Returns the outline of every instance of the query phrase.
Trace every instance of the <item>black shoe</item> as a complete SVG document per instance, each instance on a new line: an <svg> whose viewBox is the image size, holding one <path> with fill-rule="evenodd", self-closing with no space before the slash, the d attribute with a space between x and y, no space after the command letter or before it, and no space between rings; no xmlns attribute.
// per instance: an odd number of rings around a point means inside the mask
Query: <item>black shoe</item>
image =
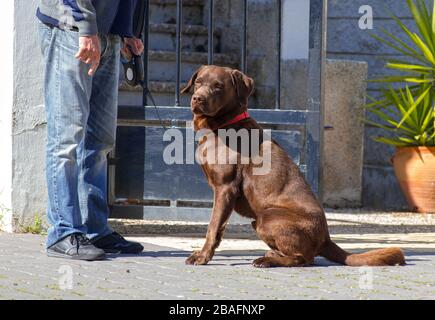
<svg viewBox="0 0 435 320"><path fill-rule="evenodd" d="M98 248L103 249L106 253L127 254L137 254L142 252L144 248L140 243L128 241L119 234L117 232L113 232L113 233L91 242Z"/></svg>
<svg viewBox="0 0 435 320"><path fill-rule="evenodd" d="M104 250L99 249L94 246L83 234L76 233L67 237L62 240L51 246L47 250L47 254L49 257L53 257L69 259L90 261L99 260L105 259L105 254Z"/></svg>

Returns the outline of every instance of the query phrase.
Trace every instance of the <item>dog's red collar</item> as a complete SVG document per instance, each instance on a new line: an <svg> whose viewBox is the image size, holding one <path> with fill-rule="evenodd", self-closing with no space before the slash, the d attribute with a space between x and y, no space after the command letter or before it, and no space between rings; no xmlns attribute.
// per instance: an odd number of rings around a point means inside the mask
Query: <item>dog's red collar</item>
<svg viewBox="0 0 435 320"><path fill-rule="evenodd" d="M238 115L232 119L225 123L221 125L214 128L213 127L213 131L217 130L222 128L239 122L246 119L250 118L248 111L244 111L244 112Z"/></svg>

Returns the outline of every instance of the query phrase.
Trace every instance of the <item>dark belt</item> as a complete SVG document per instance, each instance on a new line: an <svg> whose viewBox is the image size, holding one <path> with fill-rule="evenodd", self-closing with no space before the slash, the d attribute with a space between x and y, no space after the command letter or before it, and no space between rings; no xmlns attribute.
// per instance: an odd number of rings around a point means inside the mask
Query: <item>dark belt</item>
<svg viewBox="0 0 435 320"><path fill-rule="evenodd" d="M68 30L76 32L79 32L79 29L77 27L73 26L74 27L68 27L67 26ZM55 27L53 25L48 23L43 23L50 28L51 28ZM63 29L65 28L61 28L59 29Z"/></svg>

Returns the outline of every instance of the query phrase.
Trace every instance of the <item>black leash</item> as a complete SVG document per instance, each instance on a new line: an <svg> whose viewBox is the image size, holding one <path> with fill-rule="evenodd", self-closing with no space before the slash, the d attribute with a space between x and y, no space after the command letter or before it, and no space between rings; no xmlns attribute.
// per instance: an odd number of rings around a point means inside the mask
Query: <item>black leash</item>
<svg viewBox="0 0 435 320"><path fill-rule="evenodd" d="M124 68L124 76L127 84L132 87L141 86L145 93L147 97L149 97L155 109L158 118L163 129L167 131L167 129L160 115L158 108L154 99L149 89L144 81L145 77L144 72L143 61L141 56L131 53L131 57L126 57L121 54L121 61ZM129 51L132 52L132 50Z"/></svg>
<svg viewBox="0 0 435 320"><path fill-rule="evenodd" d="M164 123L160 115L158 108L154 99L150 91L146 85L141 80L140 84L143 89L148 97L149 97L155 110L160 123L160 124L165 131L167 130L167 128Z"/></svg>

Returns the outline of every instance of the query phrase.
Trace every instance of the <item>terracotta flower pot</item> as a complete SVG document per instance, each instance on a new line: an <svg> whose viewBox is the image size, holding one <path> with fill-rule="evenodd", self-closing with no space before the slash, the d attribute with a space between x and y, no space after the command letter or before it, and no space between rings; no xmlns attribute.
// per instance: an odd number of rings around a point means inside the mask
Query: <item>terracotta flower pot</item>
<svg viewBox="0 0 435 320"><path fill-rule="evenodd" d="M401 188L405 195L411 209L417 212L426 213L435 213L435 147L397 147L395 155L392 160L396 176L399 182Z"/></svg>

